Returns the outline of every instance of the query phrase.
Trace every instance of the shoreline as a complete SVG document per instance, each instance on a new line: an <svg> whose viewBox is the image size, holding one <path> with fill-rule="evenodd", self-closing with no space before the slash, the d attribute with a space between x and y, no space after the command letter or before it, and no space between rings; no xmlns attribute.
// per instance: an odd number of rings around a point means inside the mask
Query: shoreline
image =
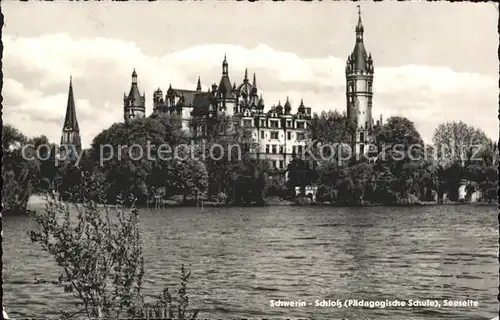
<svg viewBox="0 0 500 320"><path fill-rule="evenodd" d="M498 202L449 202L449 201L439 204L435 202L426 202L410 204L375 204L371 203L353 204L323 203L318 203L302 204L292 201L273 198L265 199L265 203L259 204L244 204L218 203L214 201L203 201L203 207L242 207L240 208L249 207L298 206L309 207L405 207L428 206L454 206L458 205L479 206L498 206ZM137 208L143 209L159 210L169 208L184 207L201 208L200 204L196 205L196 201L189 201L186 203L180 203L174 200L165 200L163 204L157 209L155 208L154 204L146 205L137 205ZM33 205L43 205L46 198L42 195L31 195L28 201L28 208Z"/></svg>

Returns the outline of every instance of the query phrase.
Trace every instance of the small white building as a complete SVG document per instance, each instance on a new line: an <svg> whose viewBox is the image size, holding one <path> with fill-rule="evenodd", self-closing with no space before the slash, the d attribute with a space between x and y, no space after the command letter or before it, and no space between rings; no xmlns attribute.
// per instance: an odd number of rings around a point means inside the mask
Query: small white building
<svg viewBox="0 0 500 320"><path fill-rule="evenodd" d="M316 196L318 187L316 186L306 186L304 195L312 200L312 202L316 202ZM302 194L302 187L298 186L296 186L295 189L295 195L296 197Z"/></svg>
<svg viewBox="0 0 500 320"><path fill-rule="evenodd" d="M465 184L461 184L459 187L458 192L458 200L461 201L465 201L467 198L466 186Z"/></svg>

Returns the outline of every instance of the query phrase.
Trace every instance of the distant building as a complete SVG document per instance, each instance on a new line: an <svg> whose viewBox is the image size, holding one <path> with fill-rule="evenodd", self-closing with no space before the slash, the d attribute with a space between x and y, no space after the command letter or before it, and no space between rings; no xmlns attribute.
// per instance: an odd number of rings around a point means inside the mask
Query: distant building
<svg viewBox="0 0 500 320"><path fill-rule="evenodd" d="M72 78L70 77L69 91L68 96L66 112L65 118L62 131L61 142L61 152L60 157L71 156L65 153L70 152L76 151L78 153L80 153L82 149L81 137L80 136L79 126L76 113L74 97L72 82Z"/></svg>

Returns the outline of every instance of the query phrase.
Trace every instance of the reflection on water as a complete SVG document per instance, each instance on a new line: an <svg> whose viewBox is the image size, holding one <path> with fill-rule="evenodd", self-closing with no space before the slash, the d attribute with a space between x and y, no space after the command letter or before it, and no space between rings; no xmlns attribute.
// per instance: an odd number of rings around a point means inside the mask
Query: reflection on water
<svg viewBox="0 0 500 320"><path fill-rule="evenodd" d="M141 210L141 224L146 265L146 292L152 296L158 293L162 285L177 286L181 263L185 264L192 272L190 285L192 305L202 308L202 317L221 318L305 317L317 319L347 318L352 319L491 319L497 312L498 265L498 227L495 207L477 206L431 206L410 208L328 208L322 207L206 208L202 212L192 208L172 209L161 211ZM4 217L4 302L11 317L41 317L56 316L60 310L73 308L74 300L59 288L34 284L34 278L56 279L58 270L50 257L30 242L26 232L34 224L26 217ZM270 299L299 300L313 303L317 299L368 299L372 300L415 299L471 299L479 301L479 308L388 308L384 309L299 307L291 309L270 307Z"/></svg>

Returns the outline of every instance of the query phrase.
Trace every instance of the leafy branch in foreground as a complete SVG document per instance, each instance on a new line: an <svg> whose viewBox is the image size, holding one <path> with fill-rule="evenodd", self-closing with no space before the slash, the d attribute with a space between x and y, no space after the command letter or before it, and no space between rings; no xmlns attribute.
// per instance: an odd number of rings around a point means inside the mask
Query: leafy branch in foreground
<svg viewBox="0 0 500 320"><path fill-rule="evenodd" d="M38 228L29 232L32 242L40 244L44 250L53 256L61 271L57 281L50 282L63 286L65 292L73 294L80 302L76 304L83 310L72 314L65 312L63 317L67 319L80 313L85 313L88 318L107 319L116 319L122 317L144 317L168 310L170 315L175 310L177 319L194 319L198 311L188 312L188 298L186 294L186 286L189 275L182 265L181 287L179 291L179 301L174 303L167 289L163 290L163 295L158 299L157 306L150 308L145 305L142 292L144 272L144 263L139 226L139 213L133 204L127 207L120 198L117 206L102 205L98 203L100 186L94 181L85 181L78 193L81 204L70 204L47 198L45 211L39 213L35 212L33 216Z"/></svg>
<svg viewBox="0 0 500 320"><path fill-rule="evenodd" d="M157 296L156 304L150 307L146 307L138 316L148 319L159 318L191 320L195 320L199 312L199 310L188 311L189 299L187 293L187 285L190 274L190 272L186 272L183 264L181 270L181 282L179 290L178 289L179 300L177 304L173 302L172 295L166 287L161 294Z"/></svg>

